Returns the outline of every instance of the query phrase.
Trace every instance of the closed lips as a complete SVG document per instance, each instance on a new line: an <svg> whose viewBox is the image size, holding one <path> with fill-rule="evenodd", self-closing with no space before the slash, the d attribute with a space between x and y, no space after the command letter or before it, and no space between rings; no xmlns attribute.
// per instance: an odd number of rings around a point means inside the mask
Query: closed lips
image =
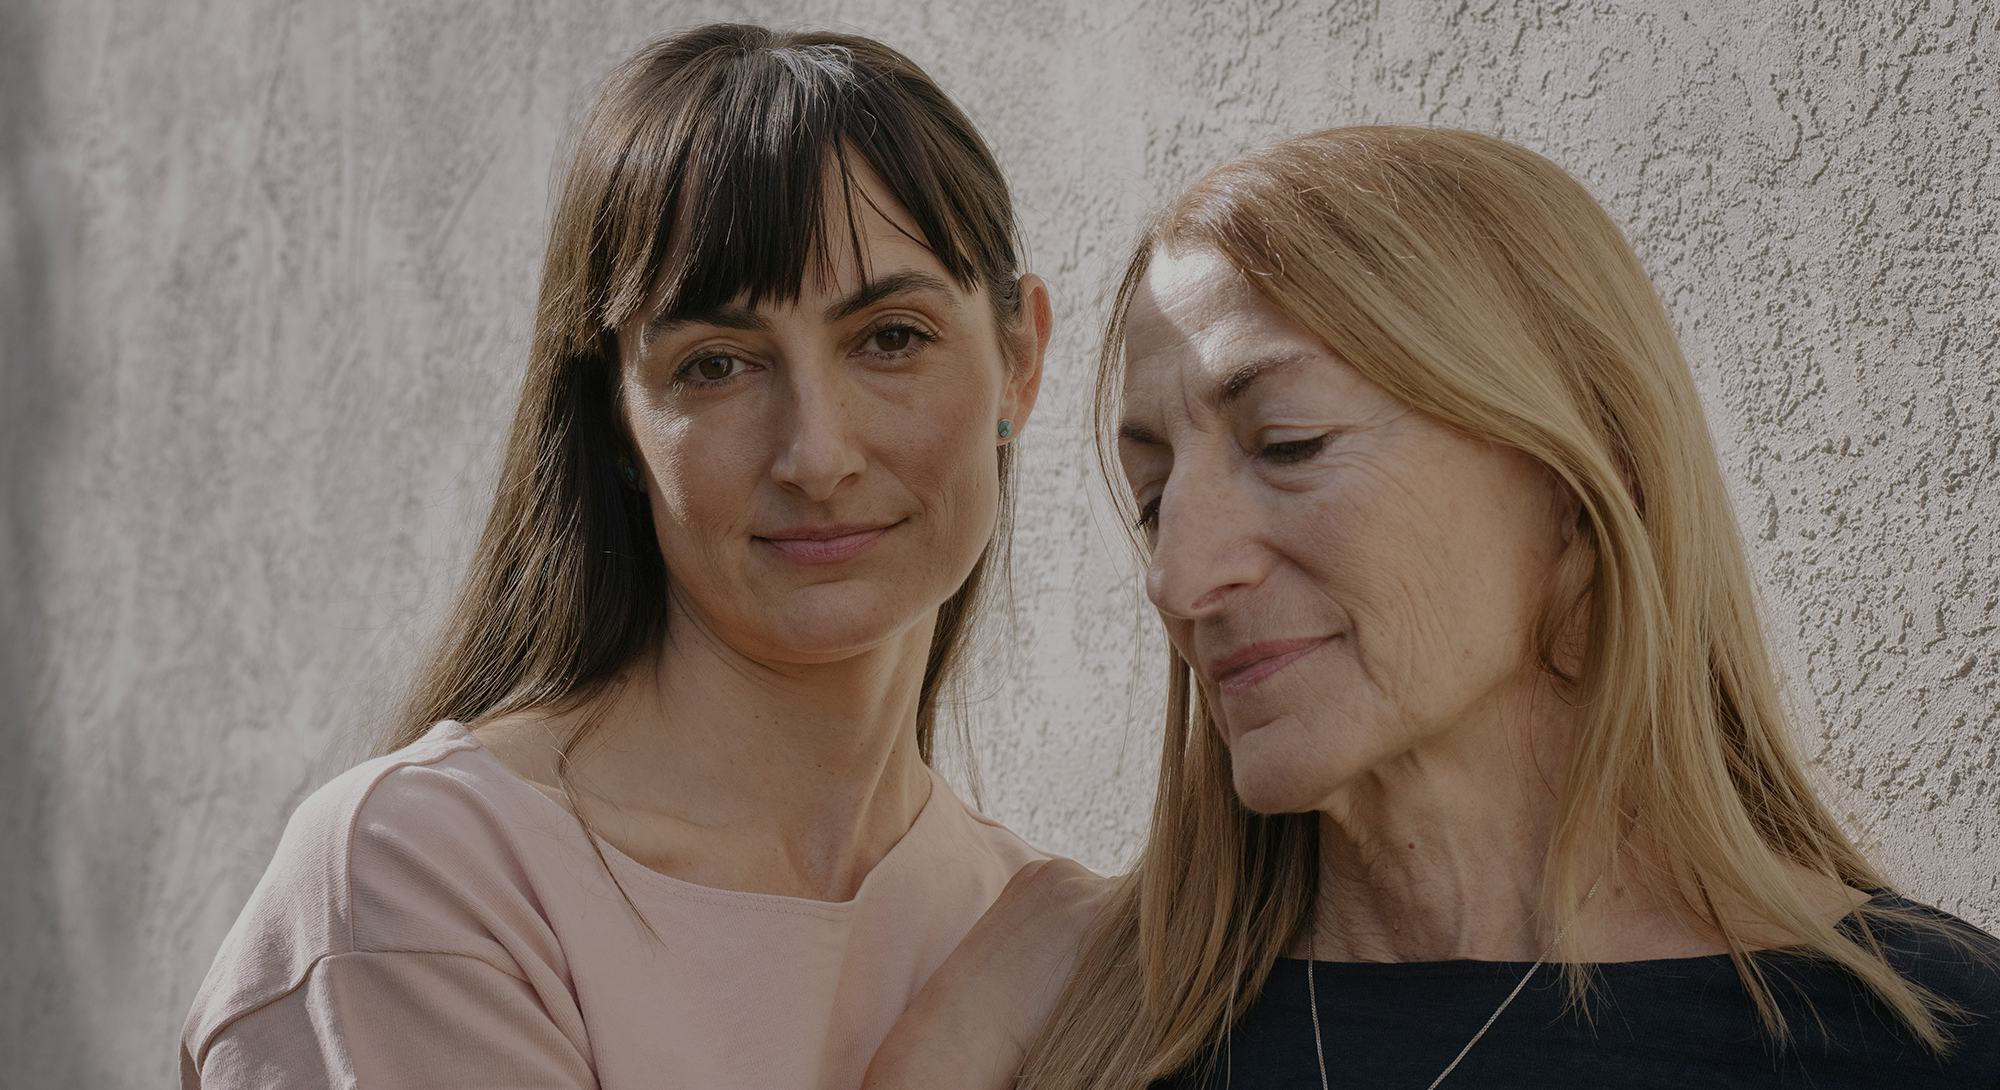
<svg viewBox="0 0 2000 1090"><path fill-rule="evenodd" d="M1215 661L1209 673L1217 686L1227 692L1241 691L1252 687L1327 643L1334 637L1314 637L1301 639L1262 642L1241 648Z"/></svg>
<svg viewBox="0 0 2000 1090"><path fill-rule="evenodd" d="M825 562L850 558L865 550L896 524L839 524L790 528L756 538L791 559L808 562Z"/></svg>

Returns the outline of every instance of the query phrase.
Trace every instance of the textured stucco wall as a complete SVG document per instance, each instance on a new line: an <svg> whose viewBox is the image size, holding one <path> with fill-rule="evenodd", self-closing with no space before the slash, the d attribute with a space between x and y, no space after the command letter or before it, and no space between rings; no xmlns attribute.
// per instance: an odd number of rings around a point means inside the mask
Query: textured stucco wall
<svg viewBox="0 0 2000 1090"><path fill-rule="evenodd" d="M1387 120L1481 127L1538 148L1579 174L1628 227L1684 333L1724 456L1809 754L1838 810L1911 889L1992 928L2000 916L2000 306L2000 17L1989 2L1466 0L1446 4L1139 2L400 4L362 0L22 0L0 7L0 453L5 453L0 568L0 852L5 954L0 1050L7 1085L156 1086L171 1080L174 1036L195 984L299 797L353 757L450 590L487 495L520 370L557 141L592 83L615 59L663 28L720 17L835 23L883 36L926 64L985 127L1016 187L1035 266L1056 284L1061 322L1042 407L1027 435L1015 616L968 708L990 811L1039 842L1105 868L1125 861L1141 832L1153 760L1158 648L1117 529L1105 515L1083 425L1090 351L1109 281L1144 209L1205 166L1249 145L1308 127Z"/></svg>

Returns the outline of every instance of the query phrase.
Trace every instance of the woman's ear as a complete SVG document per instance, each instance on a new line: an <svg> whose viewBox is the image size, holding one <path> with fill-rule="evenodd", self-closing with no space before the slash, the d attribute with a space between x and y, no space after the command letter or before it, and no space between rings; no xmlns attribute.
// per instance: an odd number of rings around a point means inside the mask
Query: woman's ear
<svg viewBox="0 0 2000 1090"><path fill-rule="evenodd" d="M1012 364L1003 386L1000 404L1000 417L1011 422L1010 436L1017 436L1031 414L1038 397L1046 352L1053 329L1052 303L1046 282L1036 274L1025 274L1019 281L1020 308L1017 326L1007 338Z"/></svg>

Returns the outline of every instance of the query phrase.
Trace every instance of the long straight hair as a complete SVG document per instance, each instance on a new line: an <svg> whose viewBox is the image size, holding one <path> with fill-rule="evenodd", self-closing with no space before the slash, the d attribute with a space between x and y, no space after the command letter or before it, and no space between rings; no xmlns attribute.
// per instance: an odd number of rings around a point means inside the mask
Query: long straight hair
<svg viewBox="0 0 2000 1090"><path fill-rule="evenodd" d="M554 211L527 370L493 503L466 578L435 649L379 747L402 748L443 718L463 721L527 710L569 711L602 697L627 665L660 645L671 587L644 494L624 486L617 463L629 450L616 413L620 333L644 308L699 309L730 301L795 300L809 271L828 271L834 231L855 232L850 171L857 159L870 167L913 222L920 240L960 285L987 294L1004 331L1019 317L1019 238L1007 186L992 154L968 119L914 62L877 41L845 34L715 23L664 38L641 49L608 78L578 134ZM962 663L982 593L1004 581L1013 503L1012 447L999 449L999 516L991 541L936 620L919 694L917 750L930 761L939 708ZM594 712L580 718L562 746L559 771L597 724ZM829 196L848 213L844 224L823 214Z"/></svg>
<svg viewBox="0 0 2000 1090"><path fill-rule="evenodd" d="M1145 233L1116 295L1100 359L1096 413L1100 460L1122 507L1132 506L1112 467L1127 312L1156 252L1215 250L1279 309L1380 388L1450 427L1530 456L1578 500L1579 524L1536 632L1541 666L1567 687L1583 715L1558 801L1540 906L1549 927L1566 933L1591 883L1637 853L1659 868L1643 876L1675 892L1686 917L1720 934L1767 1030L1782 1042L1787 1029L1754 950L1778 939L1847 969L1928 1047L1944 1048L1952 1006L1899 975L1872 938L1871 922L1926 923L1881 905L1862 908L1858 937L1827 921L1813 888L1827 879L1867 891L1887 885L1818 802L1791 748L1731 509L1691 376L1651 283L1615 225L1581 186L1548 160L1495 138L1447 130L1371 126L1302 135L1215 169L1169 205ZM1228 753L1185 660L1173 653L1158 787L1148 843L1098 922L1053 1017L1031 1049L1021 1086L1068 1090L1142 1086L1215 1055L1228 1031L1262 989L1275 962L1309 924L1320 880L1317 814L1252 814L1234 794ZM1563 949L1573 1000L1586 998L1589 972Z"/></svg>

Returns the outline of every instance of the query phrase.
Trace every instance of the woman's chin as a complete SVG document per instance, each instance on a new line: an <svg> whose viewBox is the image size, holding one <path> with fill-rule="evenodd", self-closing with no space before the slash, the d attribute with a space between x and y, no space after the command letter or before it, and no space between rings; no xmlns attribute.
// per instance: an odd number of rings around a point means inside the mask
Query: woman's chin
<svg viewBox="0 0 2000 1090"><path fill-rule="evenodd" d="M1318 796L1311 792L1300 790L1293 786L1239 774L1235 778L1236 790L1240 800L1246 809L1261 815L1310 812L1318 809Z"/></svg>
<svg viewBox="0 0 2000 1090"><path fill-rule="evenodd" d="M1289 759L1282 752L1253 752L1232 755L1232 777L1235 790L1242 804L1252 812L1268 815L1315 811L1332 792L1323 771L1296 757Z"/></svg>
<svg viewBox="0 0 2000 1090"><path fill-rule="evenodd" d="M935 622L935 612L910 609L906 603L882 603L863 599L829 603L837 607L783 610L761 623L757 641L769 659L807 666L843 661L914 637L919 630L925 639Z"/></svg>

